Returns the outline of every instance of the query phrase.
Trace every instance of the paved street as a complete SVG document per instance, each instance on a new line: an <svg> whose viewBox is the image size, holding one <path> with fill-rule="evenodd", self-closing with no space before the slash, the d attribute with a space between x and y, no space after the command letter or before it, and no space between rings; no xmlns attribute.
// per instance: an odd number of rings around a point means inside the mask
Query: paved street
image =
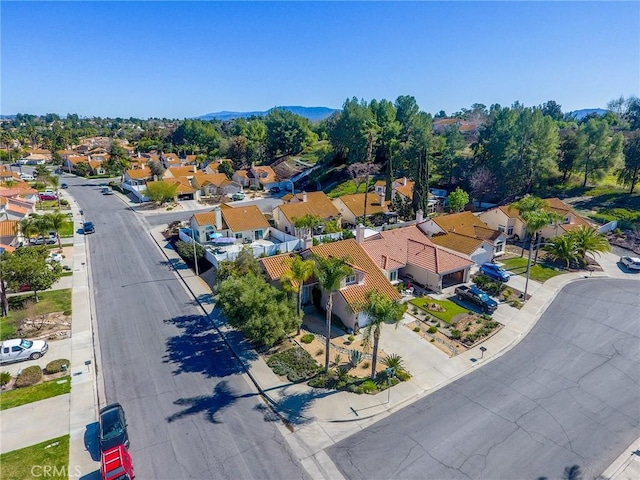
<svg viewBox="0 0 640 480"><path fill-rule="evenodd" d="M557 479L568 465L579 464L586 478L596 478L629 445L640 436L640 358L638 346L640 337L638 283L632 280L594 279L573 282L563 289L529 335L515 349L444 388L331 447L327 452L347 479L481 478L533 479L542 476Z"/></svg>
<svg viewBox="0 0 640 480"><path fill-rule="evenodd" d="M69 179L70 190L84 210L85 218L95 222L96 233L88 237L89 265L93 278L95 305L102 360L102 377L106 393L106 403L117 401L124 406L129 424L132 453L139 479L233 478L305 478L306 474L291 454L279 431L279 424L248 383L239 364L234 360L220 338L206 323L194 302L177 280L170 266L152 242L142 216L132 213L117 197L100 195L99 189L82 180Z"/></svg>

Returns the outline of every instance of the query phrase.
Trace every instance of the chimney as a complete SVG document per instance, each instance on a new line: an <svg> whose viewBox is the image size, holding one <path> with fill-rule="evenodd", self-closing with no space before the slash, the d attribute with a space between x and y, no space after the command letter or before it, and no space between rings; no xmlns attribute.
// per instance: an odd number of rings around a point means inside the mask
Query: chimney
<svg viewBox="0 0 640 480"><path fill-rule="evenodd" d="M222 228L222 216L220 207L219 206L214 208L215 218L215 226L217 230L221 230Z"/></svg>
<svg viewBox="0 0 640 480"><path fill-rule="evenodd" d="M384 205L384 194L382 193L378 193L379 201L380 206L383 207Z"/></svg>
<svg viewBox="0 0 640 480"><path fill-rule="evenodd" d="M365 228L363 224L358 224L356 228L356 242L360 244L363 243L364 240Z"/></svg>
<svg viewBox="0 0 640 480"><path fill-rule="evenodd" d="M196 172L197 174L197 164L194 163L193 168L194 175Z"/></svg>
<svg viewBox="0 0 640 480"><path fill-rule="evenodd" d="M305 235L303 239L303 247L305 250L311 248L313 245L313 237L310 235Z"/></svg>
<svg viewBox="0 0 640 480"><path fill-rule="evenodd" d="M307 202L307 193L308 192L304 191L302 193L302 202L305 203Z"/></svg>
<svg viewBox="0 0 640 480"><path fill-rule="evenodd" d="M416 213L416 224L419 224L423 222L424 220L424 214L422 210L420 208Z"/></svg>
<svg viewBox="0 0 640 480"><path fill-rule="evenodd" d="M403 177L402 181L402 185L405 186L407 185L407 177L405 177L407 176Z"/></svg>

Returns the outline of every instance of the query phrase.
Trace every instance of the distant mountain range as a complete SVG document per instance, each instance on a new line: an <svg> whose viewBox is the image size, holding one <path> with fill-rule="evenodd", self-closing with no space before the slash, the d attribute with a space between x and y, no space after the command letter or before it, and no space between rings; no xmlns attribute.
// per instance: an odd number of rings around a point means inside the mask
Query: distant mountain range
<svg viewBox="0 0 640 480"><path fill-rule="evenodd" d="M595 113L601 116L605 115L609 111L605 109L596 108L594 109L584 109L568 112L566 115L575 119L580 120L586 116Z"/></svg>
<svg viewBox="0 0 640 480"><path fill-rule="evenodd" d="M313 122L320 121L329 117L338 110L324 107L283 106L273 107L286 110L308 119ZM266 116L272 109L264 111L238 112L224 111L210 113L197 117L198 119L207 120L215 119L220 120L231 120L237 118L247 118L253 116L257 116L259 117Z"/></svg>

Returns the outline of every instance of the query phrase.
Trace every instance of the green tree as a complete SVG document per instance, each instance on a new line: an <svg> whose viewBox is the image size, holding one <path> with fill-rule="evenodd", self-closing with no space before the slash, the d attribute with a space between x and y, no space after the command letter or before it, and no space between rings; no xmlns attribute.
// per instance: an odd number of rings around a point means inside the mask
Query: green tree
<svg viewBox="0 0 640 480"><path fill-rule="evenodd" d="M151 175L155 178L159 180L160 180L164 177L165 169L161 162L155 160L151 160L148 162L148 166L150 170Z"/></svg>
<svg viewBox="0 0 640 480"><path fill-rule="evenodd" d="M619 184L629 187L629 195L633 194L636 185L640 180L640 130L636 130L630 135L625 144L624 149L624 166L619 169L617 176L617 180Z"/></svg>
<svg viewBox="0 0 640 480"><path fill-rule="evenodd" d="M289 269L281 278L281 283L289 285L290 289L295 292L297 300L297 312L299 320L298 327L298 335L300 333L302 314L302 294L301 294L304 283L306 281L314 274L315 268L315 262L312 260L305 260L297 254L291 259L289 261Z"/></svg>
<svg viewBox="0 0 640 480"><path fill-rule="evenodd" d="M325 353L325 373L329 372L331 337L331 319L333 303L333 295L340 287L342 280L353 273L353 269L349 266L347 257L342 258L332 257L323 257L319 255L312 255L317 264L315 274L321 287L327 293L326 312L326 329L325 334L326 338Z"/></svg>
<svg viewBox="0 0 640 480"><path fill-rule="evenodd" d="M372 112L368 106L366 101L354 97L346 100L341 111L333 116L328 123L328 135L334 150L341 161L346 163L361 162L365 161L367 157L368 136L375 122Z"/></svg>
<svg viewBox="0 0 640 480"><path fill-rule="evenodd" d="M175 245L176 249L180 256L190 262L195 263L194 258L194 245L193 241L189 242L177 241ZM204 247L200 244L196 242L195 245L195 252L198 262L205 257L205 251Z"/></svg>
<svg viewBox="0 0 640 480"><path fill-rule="evenodd" d="M556 121L561 121L564 117L561 107L558 103L552 100L550 100L542 104L540 107L539 107L543 114L550 117Z"/></svg>
<svg viewBox="0 0 640 480"><path fill-rule="evenodd" d="M283 292L271 286L263 277L255 275L247 275L243 276L230 276L219 284L216 296L217 303L231 325L243 331L251 341L270 347L281 340L296 327L298 320L295 305L287 299Z"/></svg>
<svg viewBox="0 0 640 480"><path fill-rule="evenodd" d="M59 233L61 229L69 223L69 217L58 210L54 211L56 212L45 215L48 224L56 233L59 248L62 249L60 233Z"/></svg>
<svg viewBox="0 0 640 480"><path fill-rule="evenodd" d="M545 245L544 249L551 258L555 261L564 261L568 269L571 263L572 262L577 262L580 258L575 240L572 236L565 234L554 238Z"/></svg>
<svg viewBox="0 0 640 480"><path fill-rule="evenodd" d="M462 212L466 206L469 202L469 194L463 190L459 187L458 187L448 195L448 199L449 207L455 212Z"/></svg>
<svg viewBox="0 0 640 480"><path fill-rule="evenodd" d="M301 152L305 146L317 141L317 137L311 130L309 121L305 118L295 114L287 110L279 108L273 108L266 116L264 120L267 129L266 148L267 155L274 157L285 155L294 154Z"/></svg>
<svg viewBox="0 0 640 480"><path fill-rule="evenodd" d="M443 136L445 140L444 148L438 166L437 172L445 182L448 185L452 185L454 178L454 172L457 170L460 159L460 151L464 149L466 145L464 138L460 132L457 125L451 125L446 128Z"/></svg>
<svg viewBox="0 0 640 480"><path fill-rule="evenodd" d="M563 184L567 182L578 164L585 151L584 135L579 135L575 127L570 127L565 129L561 133L561 141L558 156L558 167L561 173L563 174L562 179Z"/></svg>
<svg viewBox="0 0 640 480"><path fill-rule="evenodd" d="M304 230L306 234L312 236L315 228L322 224L322 220L320 216L308 213L301 217L293 217L294 226L299 234L300 230Z"/></svg>
<svg viewBox="0 0 640 480"><path fill-rule="evenodd" d="M235 171L231 162L227 161L222 161L218 166L218 172L221 173L225 174L228 179L231 180Z"/></svg>
<svg viewBox="0 0 640 480"><path fill-rule="evenodd" d="M56 262L48 262L47 260L49 253L48 249L43 246L16 249L14 252L3 257L2 266L2 278L6 281L10 288L17 288L21 285L28 284L34 293L35 302L38 302L38 292L49 288L61 277L62 271L62 267Z"/></svg>
<svg viewBox="0 0 640 480"><path fill-rule="evenodd" d="M151 200L160 204L172 201L176 198L177 192L177 186L163 181L158 181L154 182L149 182L146 189L141 193Z"/></svg>
<svg viewBox="0 0 640 480"><path fill-rule="evenodd" d="M26 217L18 222L19 229L24 239L28 242L30 237L34 234L38 232L38 230L35 223L35 219L32 217Z"/></svg>
<svg viewBox="0 0 640 480"><path fill-rule="evenodd" d="M88 175L89 171L89 167L88 163L84 162L79 162L74 165L73 168L78 175L86 177Z"/></svg>
<svg viewBox="0 0 640 480"><path fill-rule="evenodd" d="M610 251L611 248L607 238L599 233L596 227L582 225L577 228L570 231L567 235L569 235L575 243L579 260L582 265L586 265L586 258L587 254L591 255L595 260L595 255Z"/></svg>
<svg viewBox="0 0 640 480"><path fill-rule="evenodd" d="M582 186L585 187L589 179L600 179L608 172L611 167L615 165L622 155L623 147L623 139L622 134L617 134L613 135L610 127L606 120L598 118L591 118L580 126L579 135L581 135L585 150L581 157L581 161L578 166L584 172Z"/></svg>
<svg viewBox="0 0 640 480"><path fill-rule="evenodd" d="M370 346L373 340L372 366L371 377L374 380L376 372L379 341L381 335L382 325L386 323L393 324L397 327L402 319L406 309L406 305L398 302L390 300L387 296L375 290L371 290L367 295L362 311L368 316L369 322L364 329L363 336L365 346Z"/></svg>
<svg viewBox="0 0 640 480"><path fill-rule="evenodd" d="M109 152L109 158L103 163L103 167L109 176L120 176L128 169L129 165L128 153L118 141L112 141Z"/></svg>
<svg viewBox="0 0 640 480"><path fill-rule="evenodd" d="M250 246L246 245L241 250L235 260L231 261L221 261L217 273L217 279L218 283L232 276L245 276L249 275L260 276L262 273L262 269L257 259L253 255L253 251Z"/></svg>

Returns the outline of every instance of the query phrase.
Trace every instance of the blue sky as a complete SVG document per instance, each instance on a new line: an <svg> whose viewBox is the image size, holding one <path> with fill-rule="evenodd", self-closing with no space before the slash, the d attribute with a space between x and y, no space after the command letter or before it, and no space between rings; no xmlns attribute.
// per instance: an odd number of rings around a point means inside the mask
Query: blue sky
<svg viewBox="0 0 640 480"><path fill-rule="evenodd" d="M267 109L277 105L325 106L339 109L349 97L395 100L399 95L413 95L423 111L451 113L474 103L509 105L518 100L528 106L555 99L565 111L603 106L614 97L640 94L640 2L152 2L24 2L3 0L0 4L1 30L1 114L77 113L86 116L186 118L220 110L246 111Z"/></svg>

